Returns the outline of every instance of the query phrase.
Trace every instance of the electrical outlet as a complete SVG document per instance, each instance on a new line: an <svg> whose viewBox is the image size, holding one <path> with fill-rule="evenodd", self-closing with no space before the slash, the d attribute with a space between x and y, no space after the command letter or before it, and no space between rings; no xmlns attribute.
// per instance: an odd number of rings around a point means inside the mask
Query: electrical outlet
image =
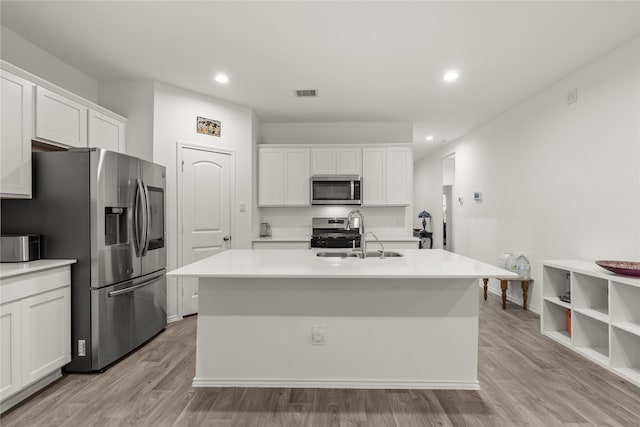
<svg viewBox="0 0 640 427"><path fill-rule="evenodd" d="M323 325L318 324L312 326L312 333L311 340L313 345L322 346L323 346L325 342L325 338L324 327Z"/></svg>
<svg viewBox="0 0 640 427"><path fill-rule="evenodd" d="M85 340L78 340L78 356L86 356L86 344Z"/></svg>
<svg viewBox="0 0 640 427"><path fill-rule="evenodd" d="M566 93L566 101L567 105L577 102L578 92L577 94L577 89L574 89Z"/></svg>

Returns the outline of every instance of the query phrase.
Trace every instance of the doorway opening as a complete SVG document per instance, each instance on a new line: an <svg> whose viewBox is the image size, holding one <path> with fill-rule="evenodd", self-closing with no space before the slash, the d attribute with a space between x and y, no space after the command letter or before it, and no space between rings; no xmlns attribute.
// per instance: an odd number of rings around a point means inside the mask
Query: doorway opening
<svg viewBox="0 0 640 427"><path fill-rule="evenodd" d="M452 204L454 190L455 176L455 153L449 155L442 160L442 183L443 187L442 192L443 197L442 202L443 221L442 225L443 237L443 249L454 252L454 236L453 203Z"/></svg>

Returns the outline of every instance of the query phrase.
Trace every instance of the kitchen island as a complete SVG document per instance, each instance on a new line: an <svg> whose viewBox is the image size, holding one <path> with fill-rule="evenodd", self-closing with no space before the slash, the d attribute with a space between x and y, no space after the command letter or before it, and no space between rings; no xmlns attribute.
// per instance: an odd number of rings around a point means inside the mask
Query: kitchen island
<svg viewBox="0 0 640 427"><path fill-rule="evenodd" d="M229 250L170 272L167 276L199 278L199 288L195 387L310 387L379 388L478 389L477 370L478 348L479 279L485 277L504 277L515 274L488 264L442 250L398 250L405 256L390 258L319 257L316 250Z"/></svg>

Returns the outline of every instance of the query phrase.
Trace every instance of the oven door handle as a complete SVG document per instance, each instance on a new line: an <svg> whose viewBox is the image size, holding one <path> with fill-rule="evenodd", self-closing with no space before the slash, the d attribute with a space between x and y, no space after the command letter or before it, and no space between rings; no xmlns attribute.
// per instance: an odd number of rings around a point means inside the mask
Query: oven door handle
<svg viewBox="0 0 640 427"><path fill-rule="evenodd" d="M139 284L126 288L115 291L112 291L108 293L108 297L113 297L129 293L134 291L137 289L147 286L152 283L162 278L162 276L156 276L143 282Z"/></svg>

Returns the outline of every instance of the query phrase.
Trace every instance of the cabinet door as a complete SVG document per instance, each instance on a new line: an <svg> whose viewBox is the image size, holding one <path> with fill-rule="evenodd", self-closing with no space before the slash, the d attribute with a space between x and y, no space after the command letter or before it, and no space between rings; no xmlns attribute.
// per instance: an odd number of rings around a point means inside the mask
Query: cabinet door
<svg viewBox="0 0 640 427"><path fill-rule="evenodd" d="M21 336L20 313L20 300L16 302L0 305L0 401L20 390L21 386Z"/></svg>
<svg viewBox="0 0 640 427"><path fill-rule="evenodd" d="M125 123L121 121L95 111L89 109L88 116L88 146L101 148L112 151L124 153Z"/></svg>
<svg viewBox="0 0 640 427"><path fill-rule="evenodd" d="M336 151L336 173L340 175L362 175L362 148L338 148Z"/></svg>
<svg viewBox="0 0 640 427"><path fill-rule="evenodd" d="M406 147L398 147L396 148L387 148L386 159L386 167L387 173L386 178L386 205L409 205L410 194L411 190L412 170L412 153L410 148ZM388 173L390 170L393 173Z"/></svg>
<svg viewBox="0 0 640 427"><path fill-rule="evenodd" d="M309 149L290 149L288 148L284 150L285 166L285 205L310 206L310 182Z"/></svg>
<svg viewBox="0 0 640 427"><path fill-rule="evenodd" d="M384 205L386 200L386 177L387 173L386 150L385 148L364 148L362 156L363 160L362 181L362 201L363 205Z"/></svg>
<svg viewBox="0 0 640 427"><path fill-rule="evenodd" d="M312 175L327 175L336 173L336 148L313 148L312 151Z"/></svg>
<svg viewBox="0 0 640 427"><path fill-rule="evenodd" d="M261 148L259 151L258 178L259 206L280 205L284 205L284 150L280 148Z"/></svg>
<svg viewBox="0 0 640 427"><path fill-rule="evenodd" d="M22 340L22 384L25 386L36 381L46 375L68 363L71 359L70 324L70 287L64 287L21 300Z"/></svg>
<svg viewBox="0 0 640 427"><path fill-rule="evenodd" d="M23 198L31 198L31 142L33 135L33 92L34 84L3 70L0 70L1 85L0 90L1 101L0 128L1 135L0 154L0 197Z"/></svg>
<svg viewBox="0 0 640 427"><path fill-rule="evenodd" d="M36 138L59 143L75 147L87 147L87 113L88 109L84 106L56 93L41 87L36 87Z"/></svg>

